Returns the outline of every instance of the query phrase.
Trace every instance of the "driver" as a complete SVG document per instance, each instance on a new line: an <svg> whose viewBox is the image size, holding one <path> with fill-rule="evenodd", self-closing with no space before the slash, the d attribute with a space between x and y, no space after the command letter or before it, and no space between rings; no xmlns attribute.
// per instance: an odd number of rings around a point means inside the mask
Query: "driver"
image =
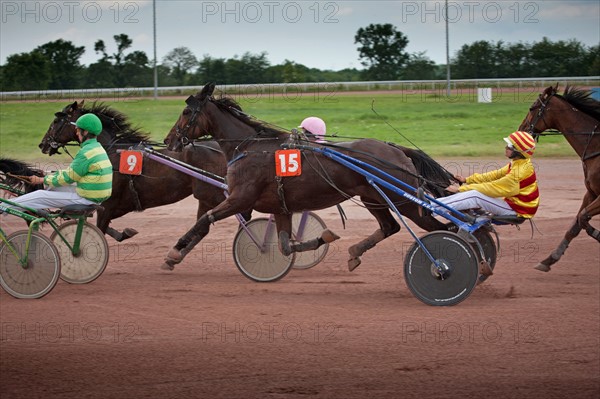
<svg viewBox="0 0 600 399"><path fill-rule="evenodd" d="M90 113L80 116L74 124L77 128L77 138L80 144L80 149L68 168L43 177L35 176L29 176L29 182L34 185L43 184L50 189L44 190L37 190L10 200L13 202L34 209L59 208L69 205L77 204L84 205L100 204L111 196L112 190L112 178L113 174L112 165L105 150L96 138L102 132L102 124L100 120L95 114Z"/></svg>
<svg viewBox="0 0 600 399"><path fill-rule="evenodd" d="M518 216L529 219L535 215L539 204L539 191L535 172L531 159L535 149L535 140L528 132L516 131L503 139L506 143L505 155L510 161L507 165L500 169L481 174L476 173L466 178L458 175L454 177L463 184L453 184L445 189L456 194L436 199L456 210L476 209L482 209L496 215Z"/></svg>

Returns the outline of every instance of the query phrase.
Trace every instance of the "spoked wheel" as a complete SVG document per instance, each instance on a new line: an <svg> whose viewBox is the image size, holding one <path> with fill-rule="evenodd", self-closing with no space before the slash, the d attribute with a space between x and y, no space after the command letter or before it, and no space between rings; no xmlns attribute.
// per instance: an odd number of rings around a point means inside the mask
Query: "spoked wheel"
<svg viewBox="0 0 600 399"><path fill-rule="evenodd" d="M74 256L71 250L61 238L56 231L51 235L51 239L58 250L60 254L62 263L61 275L61 279L72 284L85 284L93 281L101 275L107 266L109 258L109 248L103 233L95 226L85 221L83 229L79 248L80 252ZM70 220L58 227L58 231L69 243L72 246L75 241L75 237L78 223L76 220Z"/></svg>
<svg viewBox="0 0 600 399"><path fill-rule="evenodd" d="M481 227L472 234L479 242L483 250L485 258L485 261L487 261L491 269L493 270L495 266L497 258L497 248L496 243L492 237L490 233L485 227ZM477 255L479 260L481 260L481 253L474 242L473 247ZM478 279L478 284L483 282L490 276L484 275L480 275Z"/></svg>
<svg viewBox="0 0 600 399"><path fill-rule="evenodd" d="M295 213L292 217L292 239L299 241L303 241L319 237L323 231L327 228L325 223L319 216L312 212L306 212L303 231L301 237L298 236L298 231L303 217L303 213ZM315 250L302 252L297 252L293 265L294 269L308 269L320 263L326 255L329 247L329 243L326 243Z"/></svg>
<svg viewBox="0 0 600 399"><path fill-rule="evenodd" d="M4 242L0 243L0 285L11 295L17 298L40 298L49 293L55 286L60 276L61 264L59 253L49 238L37 232L32 232L29 250L27 256L27 265L23 265ZM21 230L8 236L7 240L16 250L19 256L23 256L27 244L28 230Z"/></svg>
<svg viewBox="0 0 600 399"><path fill-rule="evenodd" d="M255 281L262 282L266 282L275 281L285 276L289 271L294 263L295 255L285 256L279 251L277 230L274 222L269 222L268 218L258 218L252 220L246 224L246 229L240 228L235 236L233 244L233 256L236 265L243 275ZM257 243L253 240L250 234L255 238ZM262 244L262 248L258 246Z"/></svg>
<svg viewBox="0 0 600 399"><path fill-rule="evenodd" d="M428 305L441 306L455 305L467 298L477 283L479 274L478 259L475 252L469 243L454 233L443 231L437 231L426 234L420 240L443 270L440 272L436 266L429 258L417 242L412 245L405 258L404 274L407 285L413 294L420 300Z"/></svg>

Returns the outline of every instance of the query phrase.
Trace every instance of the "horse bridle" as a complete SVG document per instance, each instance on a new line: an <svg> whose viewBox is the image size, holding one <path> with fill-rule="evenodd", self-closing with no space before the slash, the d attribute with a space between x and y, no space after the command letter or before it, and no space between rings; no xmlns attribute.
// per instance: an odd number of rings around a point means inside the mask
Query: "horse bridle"
<svg viewBox="0 0 600 399"><path fill-rule="evenodd" d="M534 118L530 124L528 133L529 132L537 142L542 134L540 133L536 133L534 129L541 117L544 122L544 113L546 110L550 99L557 93L553 91L547 98L545 102L542 100L543 92L538 98L532 109L538 101L540 103L540 107L535 118ZM571 134L584 134L589 136L586 142L583 152L581 156L581 160L585 161L600 155L600 151L595 152L587 155L588 148L594 136L599 125L596 125L591 132L573 133ZM564 135L564 133L558 132L556 133Z"/></svg>
<svg viewBox="0 0 600 399"><path fill-rule="evenodd" d="M179 125L176 125L175 130L176 137L179 142L184 146L188 145L190 142L188 135L191 128L197 124L197 117L200 112L208 99L208 97L201 100L197 99L194 95L190 95L185 101L188 107L192 112L191 116L188 118L187 123L183 128L180 128Z"/></svg>
<svg viewBox="0 0 600 399"><path fill-rule="evenodd" d="M544 122L544 114L547 108L548 104L550 100L556 93L552 92L547 98L544 103L543 96L545 94L540 94L536 102L531 108L534 108L538 101L541 104L536 115L530 123L528 131L533 137L537 142L539 139L540 133L535 132L535 127L541 118Z"/></svg>
<svg viewBox="0 0 600 399"><path fill-rule="evenodd" d="M61 123L57 129L54 129L54 122L52 125L53 134L46 138L51 148L57 149L61 147L65 147L65 143L60 143L56 141L56 136L62 132L64 126L72 122L67 117L68 113L62 112L55 112L55 117L57 117Z"/></svg>

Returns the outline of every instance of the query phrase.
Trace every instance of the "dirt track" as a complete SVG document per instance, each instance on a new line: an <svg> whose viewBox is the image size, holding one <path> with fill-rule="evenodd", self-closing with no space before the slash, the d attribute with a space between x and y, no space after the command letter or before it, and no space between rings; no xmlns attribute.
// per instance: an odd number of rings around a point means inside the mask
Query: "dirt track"
<svg viewBox="0 0 600 399"><path fill-rule="evenodd" d="M141 234L120 245L109 238L112 258L104 274L92 284L78 286L60 282L50 294L39 300L17 300L0 291L0 397L5 398L55 397L196 397L293 398L482 397L487 396L523 398L584 397L597 398L600 394L600 245L584 233L574 240L563 259L547 275L532 268L554 249L571 223L583 194L582 172L579 160L536 160L542 200L533 236L527 223L520 228L500 227L501 249L495 274L456 307L427 307L412 296L405 284L402 269L404 253L412 242L405 230L365 254L362 265L352 273L346 271L347 247L377 227L365 211L348 203L345 208L350 218L344 231L335 210L318 211L329 227L343 237L331 247L326 259L311 270L293 271L278 282L258 284L240 275L232 260L231 247L236 227L234 220L217 223L201 246L171 273L158 269L167 250L192 222L196 203L190 198L174 205L128 215L113 222L113 228L136 227ZM499 165L496 161L474 160L469 163L455 162L462 174ZM2 220L11 232L18 226L11 221Z"/></svg>

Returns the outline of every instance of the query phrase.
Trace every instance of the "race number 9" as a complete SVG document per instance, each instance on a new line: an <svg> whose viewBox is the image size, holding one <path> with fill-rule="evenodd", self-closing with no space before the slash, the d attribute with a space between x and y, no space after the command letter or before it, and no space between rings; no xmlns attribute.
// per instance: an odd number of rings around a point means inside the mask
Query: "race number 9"
<svg viewBox="0 0 600 399"><path fill-rule="evenodd" d="M143 157L141 152L137 151L121 151L119 171L122 174L136 175L140 175L142 171Z"/></svg>
<svg viewBox="0 0 600 399"><path fill-rule="evenodd" d="M276 174L278 176L297 176L301 175L301 154L300 150L288 149L290 150L279 150L275 152Z"/></svg>

